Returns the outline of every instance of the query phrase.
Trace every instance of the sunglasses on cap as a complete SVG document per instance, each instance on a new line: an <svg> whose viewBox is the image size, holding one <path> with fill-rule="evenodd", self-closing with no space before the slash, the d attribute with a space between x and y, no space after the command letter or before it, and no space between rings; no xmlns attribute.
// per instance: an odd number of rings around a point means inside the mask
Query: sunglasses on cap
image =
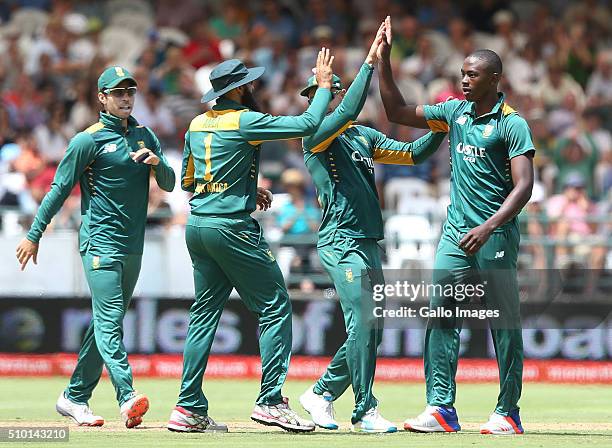
<svg viewBox="0 0 612 448"><path fill-rule="evenodd" d="M331 94L331 99L334 100L337 94L340 90L341 89L332 89L330 90ZM314 97L314 94L312 98L308 98L308 104L311 104Z"/></svg>
<svg viewBox="0 0 612 448"><path fill-rule="evenodd" d="M105 89L102 92L111 96L120 98L122 97L127 93L129 97L133 97L136 93L137 91L137 87L135 86L132 86L128 87L124 87Z"/></svg>

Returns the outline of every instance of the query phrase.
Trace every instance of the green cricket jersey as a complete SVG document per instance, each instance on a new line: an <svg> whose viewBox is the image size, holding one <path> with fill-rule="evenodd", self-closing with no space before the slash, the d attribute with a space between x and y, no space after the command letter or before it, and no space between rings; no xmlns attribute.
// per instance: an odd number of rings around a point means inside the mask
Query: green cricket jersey
<svg viewBox="0 0 612 448"><path fill-rule="evenodd" d="M338 107L324 119L317 132L303 140L304 159L317 190L318 199L323 211L323 216L319 231L319 246L331 243L335 237L372 238L379 240L383 238L383 223L374 175L374 163L410 165L421 162L434 153L446 135L444 132L430 133L414 142L406 143L391 139L375 129L353 124L360 112L366 99L373 69L369 64L364 64Z"/></svg>
<svg viewBox="0 0 612 448"><path fill-rule="evenodd" d="M195 193L190 201L192 215L205 217L218 216L228 216L253 212L256 208L256 193L261 144L265 141L298 138L311 134L318 128L324 117L331 96L330 89L319 89L313 100L312 105L301 116L274 116L250 110L239 104L222 97L217 102L213 109L193 119L185 136L181 184L183 189ZM211 220L208 225L215 225Z"/></svg>
<svg viewBox="0 0 612 448"><path fill-rule="evenodd" d="M450 131L451 187L451 203L448 209L448 222L460 231L467 231L482 224L496 212L514 187L511 175L510 160L517 156L535 151L528 124L516 111L505 103L504 95L500 93L498 101L491 111L478 117L475 114L475 103L464 100L452 100L434 105L424 105L425 117L430 128L434 131ZM495 231L500 232L510 226L518 225L516 217Z"/></svg>
<svg viewBox="0 0 612 448"><path fill-rule="evenodd" d="M75 185L79 181L81 192L81 223L79 235L80 251L84 252L89 250L93 253L116 254L142 254L149 192L149 177L152 168L159 186L166 191L172 191L175 184L175 174L162 153L158 139L150 129L139 125L133 117L129 116L127 131L122 125L121 119L106 113L100 113L100 121L79 133L71 140L64 156L58 167L50 190L43 199L27 237L31 242L38 242L50 221L59 210ZM128 153L145 147L154 152L161 160L157 166L134 162Z"/></svg>

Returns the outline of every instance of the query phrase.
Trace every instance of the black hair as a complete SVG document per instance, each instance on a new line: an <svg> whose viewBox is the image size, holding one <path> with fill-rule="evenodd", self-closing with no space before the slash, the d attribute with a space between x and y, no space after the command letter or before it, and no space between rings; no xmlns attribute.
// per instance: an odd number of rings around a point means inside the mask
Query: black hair
<svg viewBox="0 0 612 448"><path fill-rule="evenodd" d="M481 60L485 62L485 66L490 73L502 74L503 66L501 59L497 53L489 49L480 49L471 53L468 57L473 57Z"/></svg>

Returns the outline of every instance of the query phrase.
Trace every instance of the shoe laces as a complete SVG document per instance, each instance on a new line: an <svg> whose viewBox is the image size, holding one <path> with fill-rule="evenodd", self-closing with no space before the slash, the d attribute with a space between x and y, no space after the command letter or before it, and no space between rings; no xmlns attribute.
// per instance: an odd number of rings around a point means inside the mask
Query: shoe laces
<svg viewBox="0 0 612 448"><path fill-rule="evenodd" d="M378 412L377 406L375 406L366 411L365 416L374 419L378 419L380 416Z"/></svg>
<svg viewBox="0 0 612 448"><path fill-rule="evenodd" d="M284 417L288 421L294 423L299 423L299 417L289 406L288 401L289 401L287 397L283 397L283 402L276 405L272 405L267 407L274 409L278 412L280 416Z"/></svg>

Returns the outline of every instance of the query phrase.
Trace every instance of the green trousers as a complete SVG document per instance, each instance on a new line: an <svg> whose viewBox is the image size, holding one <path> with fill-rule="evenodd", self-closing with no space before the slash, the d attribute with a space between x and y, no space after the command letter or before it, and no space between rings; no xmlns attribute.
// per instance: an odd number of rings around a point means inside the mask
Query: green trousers
<svg viewBox="0 0 612 448"><path fill-rule="evenodd" d="M84 336L77 363L65 393L68 398L77 403L87 403L101 376L103 365L105 365L116 392L116 397L120 405L129 400L134 393L132 372L127 357L127 353L123 343L123 319L127 310L139 275L142 255L97 256L85 252L81 256L86 278L92 295L92 320Z"/></svg>
<svg viewBox="0 0 612 448"><path fill-rule="evenodd" d="M374 317L373 309L375 305L382 305L372 300L372 285L384 283L379 250L376 239L364 239L342 238L329 245L321 246L318 251L322 263L334 283L344 316L347 339L334 356L326 371L314 386L314 392L320 395L328 391L334 400L341 396L348 386L352 384L355 400L355 407L352 414L352 423L359 421L368 410L378 404L372 390L376 365L376 352L382 338L383 326L382 319Z"/></svg>
<svg viewBox="0 0 612 448"><path fill-rule="evenodd" d="M473 256L468 256L457 246L463 235L446 222L436 254L434 265L433 283L445 285L465 282L467 277L476 271L486 284L484 298L486 309L499 311L503 319L489 320L500 375L500 391L495 412L501 415L507 415L518 407L522 386L523 358L523 344L520 326L519 295L516 274L516 268L520 235L517 227L512 227L500 233L494 233L478 252ZM456 387L455 378L457 369L462 321L454 316L445 320L444 325L432 325L431 319L426 332L424 358L428 405L435 406L453 406L456 395ZM455 298L432 297L429 308L462 306Z"/></svg>
<svg viewBox="0 0 612 448"><path fill-rule="evenodd" d="M235 218L203 218L191 215L186 228L186 241L192 262L195 287L195 300L190 310L190 321L184 351L182 382L177 405L201 415L208 415L208 402L202 390L203 377L216 330L225 304L233 288L237 290L248 309L257 316L259 327L259 343L262 366L261 388L256 404L276 405L283 401L281 392L288 370L292 340L292 309L282 274L257 222L248 215Z"/></svg>

